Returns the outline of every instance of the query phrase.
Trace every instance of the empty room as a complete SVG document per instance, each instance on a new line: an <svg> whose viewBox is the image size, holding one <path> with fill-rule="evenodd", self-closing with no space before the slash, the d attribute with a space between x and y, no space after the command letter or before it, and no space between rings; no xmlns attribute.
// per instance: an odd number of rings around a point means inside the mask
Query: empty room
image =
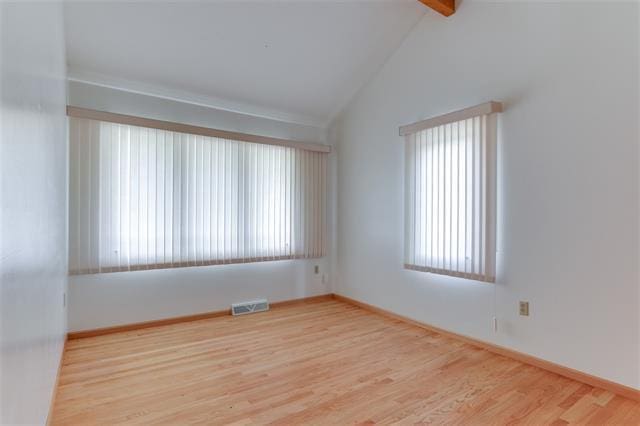
<svg viewBox="0 0 640 426"><path fill-rule="evenodd" d="M260 425L447 424L466 425L640 425L640 2L633 0L386 0L0 1L0 425L68 425L154 424Z"/></svg>

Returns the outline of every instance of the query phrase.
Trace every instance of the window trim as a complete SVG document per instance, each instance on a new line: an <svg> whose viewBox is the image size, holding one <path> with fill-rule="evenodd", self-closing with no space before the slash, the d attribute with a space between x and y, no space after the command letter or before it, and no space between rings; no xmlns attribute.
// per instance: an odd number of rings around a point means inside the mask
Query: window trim
<svg viewBox="0 0 640 426"><path fill-rule="evenodd" d="M229 131L174 122L153 119L136 116L108 112L72 106L68 105L66 109L68 117L82 118L100 121L169 131L188 134L263 144L289 147L316 152L327 153L331 153L331 146L318 143L297 141L251 134Z"/></svg>
<svg viewBox="0 0 640 426"><path fill-rule="evenodd" d="M503 103L496 101L490 101L478 105L437 116L421 120L410 124L404 125L399 127L399 136L405 136L424 130L442 125L464 120L479 116L503 112Z"/></svg>

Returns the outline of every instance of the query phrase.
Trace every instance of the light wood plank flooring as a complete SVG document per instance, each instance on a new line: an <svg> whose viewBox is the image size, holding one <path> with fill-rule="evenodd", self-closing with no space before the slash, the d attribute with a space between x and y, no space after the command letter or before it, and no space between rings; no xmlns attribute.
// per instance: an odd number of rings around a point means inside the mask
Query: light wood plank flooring
<svg viewBox="0 0 640 426"><path fill-rule="evenodd" d="M346 303L327 299L277 308L269 312L239 317L223 317L68 341L53 416L53 424L177 424L192 423L215 424L346 424L363 423L532 424L589 424L640 425L640 404L602 390L564 378L429 331L372 313Z"/></svg>

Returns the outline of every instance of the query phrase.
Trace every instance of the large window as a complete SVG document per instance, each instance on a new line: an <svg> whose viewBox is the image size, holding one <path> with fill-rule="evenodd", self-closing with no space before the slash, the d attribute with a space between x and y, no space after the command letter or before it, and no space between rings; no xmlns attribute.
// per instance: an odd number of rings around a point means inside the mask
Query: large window
<svg viewBox="0 0 640 426"><path fill-rule="evenodd" d="M475 107L459 113L454 113L405 127L406 147L405 268L491 282L495 281L496 123L495 105L485 104L485 108Z"/></svg>
<svg viewBox="0 0 640 426"><path fill-rule="evenodd" d="M255 143L79 118L70 117L70 272L74 274L299 258L320 257L325 251L326 154L292 147Z"/></svg>

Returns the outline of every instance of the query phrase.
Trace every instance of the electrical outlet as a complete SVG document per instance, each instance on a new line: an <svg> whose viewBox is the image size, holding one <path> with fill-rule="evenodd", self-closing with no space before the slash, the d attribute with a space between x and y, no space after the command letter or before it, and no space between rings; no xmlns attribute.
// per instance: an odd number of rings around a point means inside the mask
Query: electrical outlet
<svg viewBox="0 0 640 426"><path fill-rule="evenodd" d="M317 274L315 275L319 274L320 270L319 265L315 265L314 268L314 274Z"/></svg>
<svg viewBox="0 0 640 426"><path fill-rule="evenodd" d="M66 292L64 292L63 295L63 308L66 308Z"/></svg>
<svg viewBox="0 0 640 426"><path fill-rule="evenodd" d="M519 314L522 316L529 316L529 302L527 301L520 301L519 304Z"/></svg>

